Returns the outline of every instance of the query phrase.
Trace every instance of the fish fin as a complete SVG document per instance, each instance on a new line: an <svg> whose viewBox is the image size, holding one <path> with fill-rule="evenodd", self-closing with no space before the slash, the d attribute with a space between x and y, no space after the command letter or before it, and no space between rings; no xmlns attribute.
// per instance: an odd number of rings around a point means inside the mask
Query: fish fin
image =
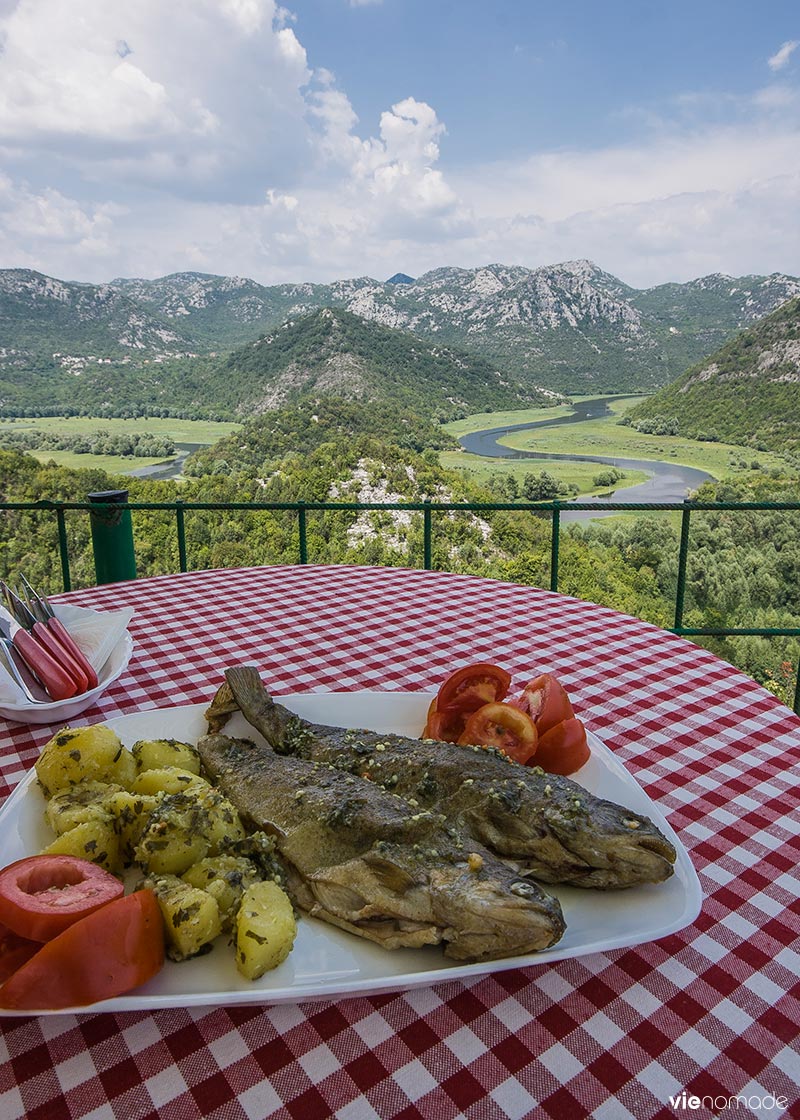
<svg viewBox="0 0 800 1120"><path fill-rule="evenodd" d="M388 859L373 852L366 852L362 858L364 863L369 867L377 881L386 889L397 895L404 895L415 883L415 879L407 872Z"/></svg>
<svg viewBox="0 0 800 1120"><path fill-rule="evenodd" d="M248 722L261 733L269 745L277 750L283 750L286 735L286 720L289 714L285 709L279 709L267 691L261 679L259 671L254 665L233 666L225 670L225 676L240 710Z"/></svg>
<svg viewBox="0 0 800 1120"><path fill-rule="evenodd" d="M435 924L405 923L390 919L383 922L372 922L356 923L348 921L317 903L308 910L309 914L341 929L378 944L388 950L400 948L418 948L423 946L440 944L442 937L442 932Z"/></svg>
<svg viewBox="0 0 800 1120"><path fill-rule="evenodd" d="M239 710L239 706L227 682L225 682L218 689L209 707L204 714L210 733L219 732L225 725L233 714Z"/></svg>

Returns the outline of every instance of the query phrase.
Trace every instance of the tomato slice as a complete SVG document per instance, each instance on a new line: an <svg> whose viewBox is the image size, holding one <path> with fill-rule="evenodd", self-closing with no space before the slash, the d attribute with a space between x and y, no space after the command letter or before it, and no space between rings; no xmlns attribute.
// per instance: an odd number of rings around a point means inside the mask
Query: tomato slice
<svg viewBox="0 0 800 1120"><path fill-rule="evenodd" d="M573 717L559 723L539 737L534 764L540 766L547 772L560 775L569 775L580 769L591 756L584 725L579 719Z"/></svg>
<svg viewBox="0 0 800 1120"><path fill-rule="evenodd" d="M460 669L449 676L438 691L437 702L439 711L452 707L464 712L473 712L487 703L501 701L507 694L511 681L511 675L497 666L487 663L477 663Z"/></svg>
<svg viewBox="0 0 800 1120"><path fill-rule="evenodd" d="M35 855L15 862L0 870L0 922L22 937L37 941L46 941L59 934L70 925L123 894L123 884L108 871L88 861L67 855Z"/></svg>
<svg viewBox="0 0 800 1120"><path fill-rule="evenodd" d="M0 983L2 983L41 948L41 943L21 937L6 927L0 926Z"/></svg>
<svg viewBox="0 0 800 1120"><path fill-rule="evenodd" d="M557 678L550 673L537 676L528 683L519 697L508 701L512 706L527 713L535 723L540 736L562 721L574 717L574 712L567 693Z"/></svg>
<svg viewBox="0 0 800 1120"><path fill-rule="evenodd" d="M524 763L532 759L537 750L537 731L530 717L525 713L504 703L493 702L485 705L470 715L463 733L458 740L460 745L475 745L496 747L515 760Z"/></svg>
<svg viewBox="0 0 800 1120"><path fill-rule="evenodd" d="M429 708L425 726L421 738L455 743L464 730L466 719L466 714L454 708L450 708L440 711L437 706L437 700L434 699Z"/></svg>
<svg viewBox="0 0 800 1120"><path fill-rule="evenodd" d="M164 963L164 938L163 919L155 894L149 890L143 890L107 903L70 926L45 944L0 987L0 1007L27 1010L46 1010L82 1006L116 996L142 984L158 972Z"/></svg>

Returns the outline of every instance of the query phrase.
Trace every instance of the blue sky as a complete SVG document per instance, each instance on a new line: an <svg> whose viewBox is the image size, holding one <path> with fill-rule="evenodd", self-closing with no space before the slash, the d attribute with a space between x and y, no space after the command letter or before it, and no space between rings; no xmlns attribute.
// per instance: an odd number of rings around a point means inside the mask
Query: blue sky
<svg viewBox="0 0 800 1120"><path fill-rule="evenodd" d="M636 287L718 273L800 272L800 8L787 0L634 2L426 0L180 0L0 0L0 267L29 267L64 278L100 281L123 275L153 276L187 270L251 276L265 283L331 280L365 274L383 278L399 270L416 275L442 265L473 267L494 262L538 266L586 257Z"/></svg>
<svg viewBox="0 0 800 1120"><path fill-rule="evenodd" d="M746 96L769 79L767 60L781 43L800 34L800 8L793 2L738 3L734 0L672 0L667 4L649 0L560 2L531 0L388 0L355 6L336 0L300 0L291 7L298 18L293 26L307 50L335 72L360 118L373 129L382 108L410 95L432 105L447 124L447 159L456 162L480 162L544 147L598 146L641 131L640 114L663 112L676 96L703 95L719 101L718 112L726 113L724 102L734 96Z"/></svg>

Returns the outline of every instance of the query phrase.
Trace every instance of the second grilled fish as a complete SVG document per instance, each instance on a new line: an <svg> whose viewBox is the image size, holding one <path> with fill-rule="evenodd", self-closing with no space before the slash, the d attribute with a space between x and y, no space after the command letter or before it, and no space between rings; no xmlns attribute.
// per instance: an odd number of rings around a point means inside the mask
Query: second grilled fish
<svg viewBox="0 0 800 1120"><path fill-rule="evenodd" d="M345 729L309 723L274 702L265 689L256 668L241 666L226 670L227 685L223 685L207 715L218 727L237 708L278 752L322 763L371 779L425 809L441 812L501 857L519 861L530 875L543 881L599 889L612 889L662 881L673 874L676 849L647 817L591 794L570 779L547 774L538 767L521 766L495 750L420 740L394 734Z"/></svg>

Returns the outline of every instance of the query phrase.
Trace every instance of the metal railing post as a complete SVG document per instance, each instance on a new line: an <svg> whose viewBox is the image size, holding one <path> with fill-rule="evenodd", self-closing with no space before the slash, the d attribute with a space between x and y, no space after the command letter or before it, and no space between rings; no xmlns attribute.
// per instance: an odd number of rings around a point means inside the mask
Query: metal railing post
<svg viewBox="0 0 800 1120"><path fill-rule="evenodd" d="M67 535L66 530L65 512L60 503L56 508L58 537L59 541L59 548L62 576L62 580L64 591L71 591L71 578Z"/></svg>
<svg viewBox="0 0 800 1120"><path fill-rule="evenodd" d="M184 505L183 501L178 499L175 505L177 538L179 558L179 566L182 573L187 572L187 558L185 528Z"/></svg>
<svg viewBox="0 0 800 1120"><path fill-rule="evenodd" d="M432 570L432 531L431 508L430 500L426 499L423 503L423 568L426 570Z"/></svg>
<svg viewBox="0 0 800 1120"><path fill-rule="evenodd" d="M308 563L307 549L307 513L304 500L298 503L298 522L299 544L299 561L302 566Z"/></svg>
<svg viewBox="0 0 800 1120"><path fill-rule="evenodd" d="M687 568L689 541L690 519L691 508L686 500L682 511L680 544L679 551L674 626L676 631L682 627L685 595L685 587Z"/></svg>
<svg viewBox="0 0 800 1120"><path fill-rule="evenodd" d="M89 511L96 577L99 585L134 579L137 575L130 508L127 508L128 490L112 490L91 493L87 496L94 507Z"/></svg>
<svg viewBox="0 0 800 1120"><path fill-rule="evenodd" d="M558 591L559 569L560 516L560 507L556 500L553 505L551 527L551 552L550 575L550 590L554 592Z"/></svg>

